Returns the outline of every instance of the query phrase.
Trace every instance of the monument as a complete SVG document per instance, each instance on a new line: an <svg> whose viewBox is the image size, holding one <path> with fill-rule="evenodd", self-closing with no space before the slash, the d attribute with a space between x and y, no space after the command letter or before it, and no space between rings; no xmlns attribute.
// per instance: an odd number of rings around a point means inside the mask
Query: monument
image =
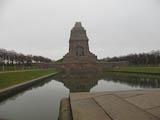
<svg viewBox="0 0 160 120"><path fill-rule="evenodd" d="M81 22L76 22L74 27L72 28L69 41L69 51L63 58L63 64L66 70L69 71L82 71L87 70L91 71L96 70L96 65L98 61L97 60L97 56L90 52L89 47L89 40L87 36L86 31L82 26Z"/></svg>
<svg viewBox="0 0 160 120"><path fill-rule="evenodd" d="M72 28L69 41L69 51L63 58L63 59L62 63L58 63L44 64L39 65L40 68L61 68L66 70L66 72L70 73L74 72L78 73L85 72L101 72L107 67L127 67L129 63L128 61L109 62L102 62L98 61L97 56L94 54L90 52L89 47L89 40L87 36L86 31L82 26L81 22L76 22L74 27Z"/></svg>

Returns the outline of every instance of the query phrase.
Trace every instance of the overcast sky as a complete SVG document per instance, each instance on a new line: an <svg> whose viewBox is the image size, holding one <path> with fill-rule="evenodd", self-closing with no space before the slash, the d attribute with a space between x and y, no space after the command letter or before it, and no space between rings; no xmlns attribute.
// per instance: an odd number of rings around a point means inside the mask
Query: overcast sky
<svg viewBox="0 0 160 120"><path fill-rule="evenodd" d="M41 55L53 59L58 59L64 56L68 52L70 31L74 25L76 21L81 21L83 26L87 30L87 34L89 38L90 51L97 55L99 58L116 56L125 55L131 53L148 52L152 50L156 50L160 49L160 0L0 0L0 48L4 48L8 50L13 50L27 54Z"/></svg>

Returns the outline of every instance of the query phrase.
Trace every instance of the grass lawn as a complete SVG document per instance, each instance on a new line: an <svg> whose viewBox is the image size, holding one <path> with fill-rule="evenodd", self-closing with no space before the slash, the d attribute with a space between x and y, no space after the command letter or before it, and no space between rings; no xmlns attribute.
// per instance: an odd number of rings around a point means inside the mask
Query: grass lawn
<svg viewBox="0 0 160 120"><path fill-rule="evenodd" d="M11 86L25 82L36 78L41 77L45 75L50 74L58 71L54 69L48 69L46 70L35 70L33 71L19 72L3 73L0 74L0 89L6 88Z"/></svg>
<svg viewBox="0 0 160 120"><path fill-rule="evenodd" d="M160 67L124 67L122 68L105 68L105 71L120 71L124 72L122 71L129 72L141 72L146 73L144 72L149 73L160 73Z"/></svg>
<svg viewBox="0 0 160 120"><path fill-rule="evenodd" d="M107 73L109 74L113 74L114 76L119 75L121 79L123 77L121 76L129 77L133 77L131 78L135 77L141 79L141 78L148 79L159 79L160 81L160 76L158 75L144 74L130 73L123 73L117 72L119 73L115 72L112 72L114 73Z"/></svg>

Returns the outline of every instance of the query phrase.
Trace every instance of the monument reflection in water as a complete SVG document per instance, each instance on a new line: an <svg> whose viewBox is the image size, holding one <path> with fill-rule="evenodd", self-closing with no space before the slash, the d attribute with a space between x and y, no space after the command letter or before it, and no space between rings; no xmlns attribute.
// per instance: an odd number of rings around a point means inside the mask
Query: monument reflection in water
<svg viewBox="0 0 160 120"><path fill-rule="evenodd" d="M118 73L114 73L96 74L97 73L91 74L87 73L84 73L80 74L59 74L53 78L53 79L63 83L64 83L64 86L68 88L70 91L71 92L83 92L102 91L112 91L123 90L127 90L147 88L160 88L160 79L152 76L153 77L146 75L134 75ZM96 87L99 87L97 90ZM93 89L95 90L92 90Z"/></svg>

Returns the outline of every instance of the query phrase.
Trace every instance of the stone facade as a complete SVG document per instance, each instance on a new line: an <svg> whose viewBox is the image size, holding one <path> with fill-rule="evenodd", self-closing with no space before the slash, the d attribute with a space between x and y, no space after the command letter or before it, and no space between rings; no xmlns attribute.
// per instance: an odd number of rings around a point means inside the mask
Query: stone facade
<svg viewBox="0 0 160 120"><path fill-rule="evenodd" d="M86 31L82 26L80 22L76 22L75 26L72 28L69 42L69 53L66 54L63 59L63 63L96 63L97 61L97 56L96 56L89 51L89 47L88 42L89 40L86 34Z"/></svg>
<svg viewBox="0 0 160 120"><path fill-rule="evenodd" d="M88 37L87 36L86 31L82 26L80 22L76 22L74 27L72 28L70 36L69 45L69 51L63 58L63 63L64 67L68 70L73 70L73 71L77 70L92 69L96 67L95 64L97 64L97 56L90 52L89 47L88 41L89 41Z"/></svg>

